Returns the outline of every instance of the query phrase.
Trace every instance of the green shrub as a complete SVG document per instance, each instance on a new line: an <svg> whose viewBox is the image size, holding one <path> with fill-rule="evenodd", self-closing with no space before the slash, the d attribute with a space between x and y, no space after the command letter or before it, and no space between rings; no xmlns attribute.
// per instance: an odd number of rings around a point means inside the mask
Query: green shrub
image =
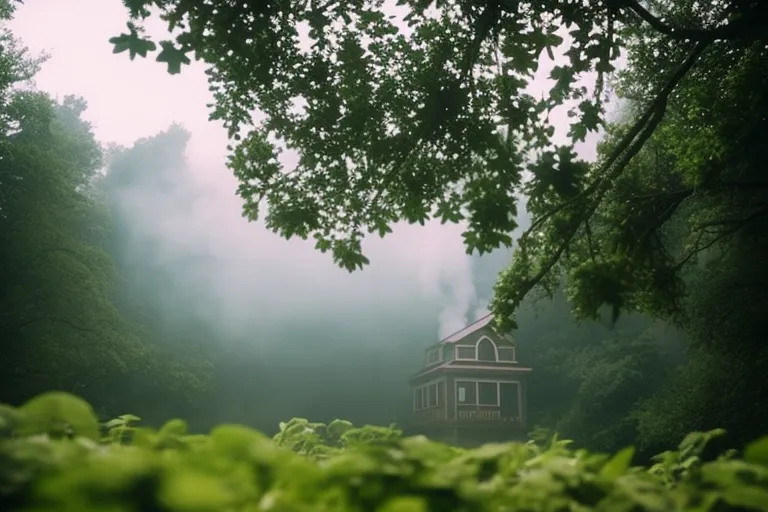
<svg viewBox="0 0 768 512"><path fill-rule="evenodd" d="M220 425L208 435L189 435L184 422L175 419L156 431L138 427L139 418L127 414L100 426L89 404L66 393L47 393L18 408L0 406L0 510L137 512L156 511L367 511L394 512L449 511L683 511L768 510L768 436L748 446L741 457L731 451L712 461L702 461L699 456L709 440L724 433L719 430L689 435L676 451L662 453L651 468L632 467L633 448L627 448L612 456L570 449L568 441L553 439L543 446L532 443L490 444L471 450L450 447L419 436L404 438L395 427L356 427L339 419L327 425L297 418L280 425L280 432L272 439L244 426Z"/></svg>

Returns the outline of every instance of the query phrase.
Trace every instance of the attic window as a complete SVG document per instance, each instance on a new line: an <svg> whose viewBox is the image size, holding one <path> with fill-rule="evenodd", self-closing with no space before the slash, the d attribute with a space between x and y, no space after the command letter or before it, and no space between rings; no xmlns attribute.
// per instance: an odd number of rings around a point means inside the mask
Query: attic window
<svg viewBox="0 0 768 512"><path fill-rule="evenodd" d="M477 359L481 361L497 361L496 352L496 348L494 344L490 339L486 338L481 338L477 345Z"/></svg>
<svg viewBox="0 0 768 512"><path fill-rule="evenodd" d="M440 352L438 349L434 349L427 352L427 364L432 364L437 362L440 361Z"/></svg>
<svg viewBox="0 0 768 512"><path fill-rule="evenodd" d="M476 360L475 346L456 346L457 354L457 359L464 360Z"/></svg>
<svg viewBox="0 0 768 512"><path fill-rule="evenodd" d="M514 347L498 347L498 355L500 361L512 362L516 362L516 356Z"/></svg>

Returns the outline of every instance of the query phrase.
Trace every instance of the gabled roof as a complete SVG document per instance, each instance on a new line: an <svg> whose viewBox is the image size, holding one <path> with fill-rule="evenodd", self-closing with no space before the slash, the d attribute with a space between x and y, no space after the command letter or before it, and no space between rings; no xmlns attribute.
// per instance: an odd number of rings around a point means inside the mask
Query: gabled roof
<svg viewBox="0 0 768 512"><path fill-rule="evenodd" d="M460 340L478 330L490 324L493 319L492 314L488 314L471 324L441 340L438 345L449 343L454 343Z"/></svg>

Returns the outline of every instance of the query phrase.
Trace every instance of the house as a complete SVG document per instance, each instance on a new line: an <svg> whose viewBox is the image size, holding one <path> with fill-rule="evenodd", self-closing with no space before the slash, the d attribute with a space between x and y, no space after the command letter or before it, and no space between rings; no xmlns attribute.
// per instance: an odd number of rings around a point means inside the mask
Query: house
<svg viewBox="0 0 768 512"><path fill-rule="evenodd" d="M526 439L526 377L532 369L519 365L516 356L515 340L510 336L497 333L491 326L492 316L488 315L426 349L424 367L408 380L413 392L413 412L410 430L415 434L423 434L433 439L459 446L475 446L483 443Z"/></svg>

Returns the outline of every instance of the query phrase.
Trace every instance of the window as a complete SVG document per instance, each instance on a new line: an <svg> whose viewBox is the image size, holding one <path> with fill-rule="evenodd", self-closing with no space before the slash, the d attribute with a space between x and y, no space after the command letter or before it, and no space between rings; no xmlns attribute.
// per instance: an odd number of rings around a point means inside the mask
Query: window
<svg viewBox="0 0 768 512"><path fill-rule="evenodd" d="M464 380L456 381L456 403L458 406L474 406L479 407L485 406L494 407L499 407L508 412L507 416L519 417L518 389L519 383L506 381L488 381L480 380L476 381ZM461 410L467 410L467 407L463 407Z"/></svg>
<svg viewBox="0 0 768 512"><path fill-rule="evenodd" d="M457 354L457 359L472 360L476 359L475 346L456 346Z"/></svg>
<svg viewBox="0 0 768 512"><path fill-rule="evenodd" d="M486 336L482 336L474 345L456 345L456 359L461 360L488 361L496 361L500 359L500 356L497 356L497 346L491 339Z"/></svg>
<svg viewBox="0 0 768 512"><path fill-rule="evenodd" d="M461 381L457 383L458 404L472 405L477 403L476 388L477 384L475 382L465 381Z"/></svg>
<svg viewBox="0 0 768 512"><path fill-rule="evenodd" d="M478 382L478 401L479 405L499 405L498 382Z"/></svg>
<svg viewBox="0 0 768 512"><path fill-rule="evenodd" d="M502 361L512 362L516 362L515 351L515 347L498 347L499 360Z"/></svg>
<svg viewBox="0 0 768 512"><path fill-rule="evenodd" d="M414 410L420 410L424 408L423 403L423 393L421 388L418 388L414 389Z"/></svg>
<svg viewBox="0 0 768 512"><path fill-rule="evenodd" d="M522 416L522 410L520 400L520 390L518 382L502 382L500 385L500 400L501 416L514 418L520 420Z"/></svg>
<svg viewBox="0 0 768 512"><path fill-rule="evenodd" d="M436 383L434 386L428 386L426 389L428 396L427 403L428 401L428 407L437 407L438 403L438 388Z"/></svg>
<svg viewBox="0 0 768 512"><path fill-rule="evenodd" d="M484 337L479 340L477 344L477 359L481 361L496 361L496 349L494 343L489 339Z"/></svg>
<svg viewBox="0 0 768 512"><path fill-rule="evenodd" d="M438 407L440 402L439 397L439 387L437 381L414 389L414 410L420 410L430 408Z"/></svg>
<svg viewBox="0 0 768 512"><path fill-rule="evenodd" d="M427 364L432 364L438 362L440 359L440 351L437 349L432 349L427 352Z"/></svg>

